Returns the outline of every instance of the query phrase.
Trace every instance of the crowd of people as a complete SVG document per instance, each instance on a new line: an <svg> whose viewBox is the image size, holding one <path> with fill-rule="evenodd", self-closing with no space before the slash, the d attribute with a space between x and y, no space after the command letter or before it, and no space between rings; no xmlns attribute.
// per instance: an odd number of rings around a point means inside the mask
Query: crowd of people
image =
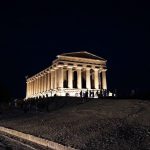
<svg viewBox="0 0 150 150"><path fill-rule="evenodd" d="M96 92L93 90L88 90L84 92L82 91L81 90L80 94L81 99L82 97L89 98L98 98L107 97L108 95L108 94L107 90L99 90L101 91L97 90Z"/></svg>

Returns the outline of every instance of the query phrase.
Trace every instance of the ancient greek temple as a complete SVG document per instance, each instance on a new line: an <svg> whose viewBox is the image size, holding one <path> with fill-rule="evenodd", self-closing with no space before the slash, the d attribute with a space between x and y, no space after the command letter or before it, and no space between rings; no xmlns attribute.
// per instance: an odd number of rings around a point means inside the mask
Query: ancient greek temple
<svg viewBox="0 0 150 150"><path fill-rule="evenodd" d="M92 97L97 97L98 92L106 91L107 89L106 70L107 72L106 65L107 60L86 51L80 51L82 52L63 53L65 54L58 55L56 59L52 62L52 65L38 73L33 76L27 78L26 81L26 99L31 98L47 97L58 96L74 96L78 97L87 92L89 98L93 93Z"/></svg>

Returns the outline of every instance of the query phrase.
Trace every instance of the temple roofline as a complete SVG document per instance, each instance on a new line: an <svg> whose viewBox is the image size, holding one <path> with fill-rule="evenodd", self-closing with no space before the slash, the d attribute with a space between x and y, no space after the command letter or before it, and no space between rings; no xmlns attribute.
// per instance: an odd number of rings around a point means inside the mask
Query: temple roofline
<svg viewBox="0 0 150 150"><path fill-rule="evenodd" d="M107 61L107 60L103 58L98 56L86 51L82 51L78 52L64 53L56 56L58 57L58 58L62 56L67 57L75 57L82 58L85 59L83 58L88 59L96 59L97 57L97 60ZM88 58L80 56L81 57L75 56L74 55L76 54L88 54L90 57L90 55L94 57L96 58Z"/></svg>

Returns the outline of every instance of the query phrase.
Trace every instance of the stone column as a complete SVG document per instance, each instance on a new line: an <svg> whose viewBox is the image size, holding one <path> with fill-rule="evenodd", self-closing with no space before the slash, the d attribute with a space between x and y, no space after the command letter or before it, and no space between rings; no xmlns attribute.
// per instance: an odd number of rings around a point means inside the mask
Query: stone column
<svg viewBox="0 0 150 150"><path fill-rule="evenodd" d="M45 76L44 72L42 77L43 83L42 81L43 84L43 93L45 89Z"/></svg>
<svg viewBox="0 0 150 150"><path fill-rule="evenodd" d="M37 93L39 93L39 76L37 76Z"/></svg>
<svg viewBox="0 0 150 150"><path fill-rule="evenodd" d="M37 92L37 77L35 77L35 95Z"/></svg>
<svg viewBox="0 0 150 150"><path fill-rule="evenodd" d="M45 91L47 91L47 87L48 79L48 73L46 71L45 78Z"/></svg>
<svg viewBox="0 0 150 150"><path fill-rule="evenodd" d="M32 93L32 81L30 79L30 97Z"/></svg>
<svg viewBox="0 0 150 150"><path fill-rule="evenodd" d="M47 91L48 78L48 73L46 71L45 76L45 91Z"/></svg>
<svg viewBox="0 0 150 150"><path fill-rule="evenodd" d="M41 91L41 75L39 75L39 95Z"/></svg>
<svg viewBox="0 0 150 150"><path fill-rule="evenodd" d="M33 79L33 96L35 93L35 79Z"/></svg>
<svg viewBox="0 0 150 150"><path fill-rule="evenodd" d="M40 92L43 92L43 75L41 75L41 84L40 85L41 87L40 90L41 88Z"/></svg>
<svg viewBox="0 0 150 150"><path fill-rule="evenodd" d="M49 70L46 75L47 80L46 87L46 91L48 91L50 89L49 86L50 88L49 83Z"/></svg>
<svg viewBox="0 0 150 150"><path fill-rule="evenodd" d="M29 82L27 80L26 84L27 82L26 86L27 84L27 89L26 96L28 99L29 95Z"/></svg>
<svg viewBox="0 0 150 150"><path fill-rule="evenodd" d="M42 92L44 92L44 84L45 86L44 82L45 78L44 80L44 75L43 73L42 80Z"/></svg>
<svg viewBox="0 0 150 150"><path fill-rule="evenodd" d="M32 82L33 84L32 80L31 78L31 96L33 91L33 87Z"/></svg>
<svg viewBox="0 0 150 150"><path fill-rule="evenodd" d="M37 86L36 92L38 95L38 76L36 77L37 83L36 88Z"/></svg>
<svg viewBox="0 0 150 150"><path fill-rule="evenodd" d="M51 72L48 73L49 82L49 86L48 90L51 90Z"/></svg>
<svg viewBox="0 0 150 150"><path fill-rule="evenodd" d="M30 96L31 98L32 91L31 80L30 81L30 85L29 83L30 87L30 91L28 92L30 92Z"/></svg>
<svg viewBox="0 0 150 150"><path fill-rule="evenodd" d="M26 79L26 99L28 96L28 84Z"/></svg>
<svg viewBox="0 0 150 150"><path fill-rule="evenodd" d="M29 93L31 97L31 79L29 82Z"/></svg>
<svg viewBox="0 0 150 150"><path fill-rule="evenodd" d="M68 88L72 89L73 87L73 76L72 67L68 67Z"/></svg>
<svg viewBox="0 0 150 150"><path fill-rule="evenodd" d="M34 89L33 82L33 78L32 80L32 96L33 94Z"/></svg>
<svg viewBox="0 0 150 150"><path fill-rule="evenodd" d="M36 94L36 76L34 82L35 82L34 86L35 84L34 89L34 94Z"/></svg>
<svg viewBox="0 0 150 150"><path fill-rule="evenodd" d="M86 87L87 89L91 89L91 85L90 72L90 68L86 68Z"/></svg>
<svg viewBox="0 0 150 150"><path fill-rule="evenodd" d="M46 74L45 72L43 78L44 76L44 85L43 90L45 93L46 89Z"/></svg>
<svg viewBox="0 0 150 150"><path fill-rule="evenodd" d="M102 88L105 90L107 90L107 86L106 75L106 69L104 70L102 70Z"/></svg>
<svg viewBox="0 0 150 150"><path fill-rule="evenodd" d="M37 92L37 77L35 77L35 95Z"/></svg>
<svg viewBox="0 0 150 150"><path fill-rule="evenodd" d="M55 68L54 75L54 89L57 89L57 68Z"/></svg>
<svg viewBox="0 0 150 150"><path fill-rule="evenodd" d="M31 92L30 95L32 95L32 81L31 79L30 86L31 90L30 88Z"/></svg>
<svg viewBox="0 0 150 150"><path fill-rule="evenodd" d="M78 67L77 70L77 88L80 89L82 88L81 73L81 68Z"/></svg>
<svg viewBox="0 0 150 150"><path fill-rule="evenodd" d="M98 69L95 68L94 71L94 81L95 89L99 89L98 74Z"/></svg>
<svg viewBox="0 0 150 150"><path fill-rule="evenodd" d="M30 80L29 82L28 85L29 83L29 88L28 93L30 97Z"/></svg>
<svg viewBox="0 0 150 150"><path fill-rule="evenodd" d="M50 90L51 88L51 72L49 71L47 75L47 90Z"/></svg>
<svg viewBox="0 0 150 150"><path fill-rule="evenodd" d="M49 72L46 72L46 91L48 91L49 85Z"/></svg>
<svg viewBox="0 0 150 150"><path fill-rule="evenodd" d="M33 96L35 93L35 79L33 79Z"/></svg>
<svg viewBox="0 0 150 150"><path fill-rule="evenodd" d="M102 85L101 78L101 70L99 70L99 89L102 89Z"/></svg>
<svg viewBox="0 0 150 150"><path fill-rule="evenodd" d="M55 72L52 68L51 73L51 89L54 89L54 83L55 85L54 78L54 72Z"/></svg>
<svg viewBox="0 0 150 150"><path fill-rule="evenodd" d="M34 95L34 80L32 78L32 95Z"/></svg>
<svg viewBox="0 0 150 150"><path fill-rule="evenodd" d="M35 95L37 92L37 78L35 76Z"/></svg>
<svg viewBox="0 0 150 150"><path fill-rule="evenodd" d="M30 81L28 81L28 88L29 86L28 91L28 96L30 96Z"/></svg>
<svg viewBox="0 0 150 150"><path fill-rule="evenodd" d="M31 78L31 96L33 93L33 82Z"/></svg>
<svg viewBox="0 0 150 150"><path fill-rule="evenodd" d="M37 92L37 78L35 76L35 95Z"/></svg>
<svg viewBox="0 0 150 150"><path fill-rule="evenodd" d="M36 79L34 77L34 96L36 92Z"/></svg>
<svg viewBox="0 0 150 150"><path fill-rule="evenodd" d="M45 89L45 74L43 74L43 79L42 77L43 81L43 93Z"/></svg>
<svg viewBox="0 0 150 150"><path fill-rule="evenodd" d="M32 96L34 93L34 80L32 78Z"/></svg>
<svg viewBox="0 0 150 150"><path fill-rule="evenodd" d="M30 79L30 98L32 94L32 83Z"/></svg>
<svg viewBox="0 0 150 150"><path fill-rule="evenodd" d="M41 82L42 84L41 80L41 76L42 78L41 73L39 79L39 84L40 88L39 89L41 94L42 90L41 92L42 87L41 89Z"/></svg>
<svg viewBox="0 0 150 150"><path fill-rule="evenodd" d="M38 93L42 92L41 91L41 81L40 83L41 78L39 74L38 79Z"/></svg>
<svg viewBox="0 0 150 150"><path fill-rule="evenodd" d="M39 81L39 94L41 91L41 75L40 74L38 79Z"/></svg>
<svg viewBox="0 0 150 150"><path fill-rule="evenodd" d="M64 79L63 74L63 66L59 66L58 71L58 88L63 88L63 80L64 82L63 77Z"/></svg>

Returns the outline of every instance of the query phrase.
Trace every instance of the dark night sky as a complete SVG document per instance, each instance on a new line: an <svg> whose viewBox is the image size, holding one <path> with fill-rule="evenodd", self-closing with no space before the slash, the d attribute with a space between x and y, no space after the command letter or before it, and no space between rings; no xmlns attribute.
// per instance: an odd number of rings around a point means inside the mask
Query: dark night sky
<svg viewBox="0 0 150 150"><path fill-rule="evenodd" d="M133 1L128 2L118 1L106 1L102 3L95 3L91 1L91 3L68 3L60 2L52 3L48 1L42 2L44 1L32 1L24 3L21 1L9 1L1 2L0 7L0 67L1 71L0 76L0 84L2 84L9 89L14 97L25 97L25 76L34 74L49 66L55 58L55 56L61 53L79 51L85 50L100 56L108 60L108 71L107 75L108 79L108 85L109 89L119 88L122 89L145 89L150 87L150 65L149 61L150 51L150 12L149 5L143 2Z"/></svg>

